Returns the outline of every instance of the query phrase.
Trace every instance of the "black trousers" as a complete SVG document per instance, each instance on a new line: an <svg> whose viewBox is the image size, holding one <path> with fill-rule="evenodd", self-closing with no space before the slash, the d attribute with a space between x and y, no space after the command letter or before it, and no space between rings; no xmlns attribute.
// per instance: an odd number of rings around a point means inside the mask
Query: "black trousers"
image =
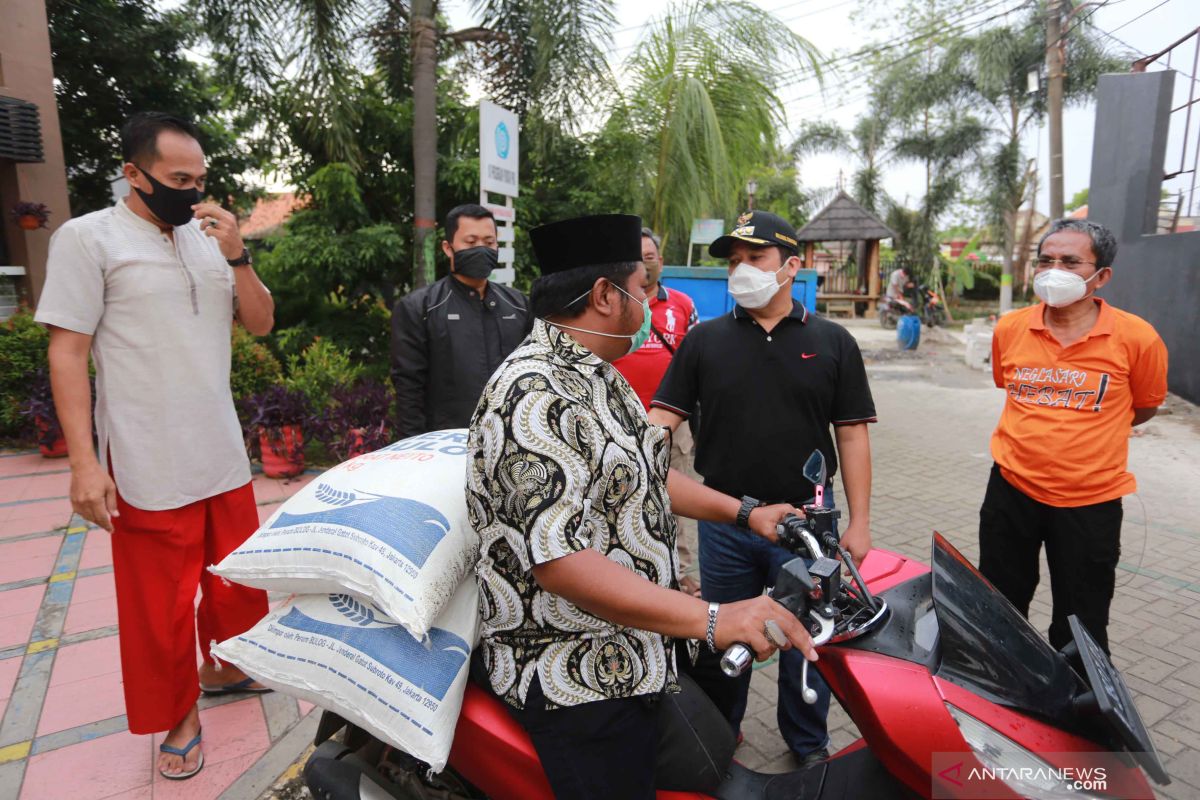
<svg viewBox="0 0 1200 800"><path fill-rule="evenodd" d="M731 729L709 699L687 675L679 675L682 692L590 702L579 706L546 710L539 680L532 681L523 710L509 709L531 739L557 800L653 800L656 790L712 792L724 777L737 745Z"/></svg>
<svg viewBox="0 0 1200 800"><path fill-rule="evenodd" d="M994 464L980 514L980 571L1026 618L1039 578L1039 552L1044 543L1051 580L1053 609L1048 641L1058 650L1072 639L1067 616L1076 614L1092 636L1108 652L1107 626L1115 582L1115 572L1120 554L1120 538L1123 513L1121 498L1092 505L1073 507L1054 507L1032 499L1007 482Z"/></svg>

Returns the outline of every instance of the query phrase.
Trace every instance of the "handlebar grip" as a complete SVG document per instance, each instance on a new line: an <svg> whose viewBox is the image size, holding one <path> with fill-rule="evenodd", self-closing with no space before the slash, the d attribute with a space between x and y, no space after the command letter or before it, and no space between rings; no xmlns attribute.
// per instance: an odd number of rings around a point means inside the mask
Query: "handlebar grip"
<svg viewBox="0 0 1200 800"><path fill-rule="evenodd" d="M720 665L723 672L729 677L734 678L742 674L753 662L754 654L750 647L742 643L735 643L727 649L721 659Z"/></svg>

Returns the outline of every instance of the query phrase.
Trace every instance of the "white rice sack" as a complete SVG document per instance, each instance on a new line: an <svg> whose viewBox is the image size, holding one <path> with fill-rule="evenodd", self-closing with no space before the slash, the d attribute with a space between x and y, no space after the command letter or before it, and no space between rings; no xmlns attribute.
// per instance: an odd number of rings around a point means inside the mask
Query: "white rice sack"
<svg viewBox="0 0 1200 800"><path fill-rule="evenodd" d="M321 475L287 501L247 541L210 570L219 576L251 587L298 594L348 594L372 604L422 638L465 576L471 575L478 556L479 539L468 520L465 498L467 430L456 429L422 434L344 462Z"/></svg>
<svg viewBox="0 0 1200 800"><path fill-rule="evenodd" d="M252 629L217 645L213 651L217 658L231 663L266 686L332 711L384 741L430 764L436 772L444 768L450 751L468 677L470 653L478 637L479 618L476 580L466 579L429 632L426 644L417 640L404 627L384 617L380 611L347 595L298 596L263 619Z"/></svg>

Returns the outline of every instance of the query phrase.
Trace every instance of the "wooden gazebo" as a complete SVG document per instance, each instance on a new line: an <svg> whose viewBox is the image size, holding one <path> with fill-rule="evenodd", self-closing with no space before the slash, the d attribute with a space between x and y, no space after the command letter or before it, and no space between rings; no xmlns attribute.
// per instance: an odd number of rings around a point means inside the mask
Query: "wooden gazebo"
<svg viewBox="0 0 1200 800"><path fill-rule="evenodd" d="M880 270L880 240L893 238L897 235L883 221L860 205L843 191L839 191L836 197L810 220L797 234L798 241L804 244L804 268L815 269L815 244L821 242L854 242L863 244L858 261L859 277L858 286L866 286L866 294L850 293L824 293L818 290L817 300L826 303L827 311L833 303L853 310L854 302L867 302L869 314L874 314L881 289Z"/></svg>

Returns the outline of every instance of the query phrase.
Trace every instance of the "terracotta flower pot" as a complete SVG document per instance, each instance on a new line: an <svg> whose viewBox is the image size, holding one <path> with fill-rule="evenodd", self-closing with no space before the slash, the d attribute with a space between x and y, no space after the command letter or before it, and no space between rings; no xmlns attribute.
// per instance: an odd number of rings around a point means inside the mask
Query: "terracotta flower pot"
<svg viewBox="0 0 1200 800"><path fill-rule="evenodd" d="M353 458L366 453L370 450L364 440L366 432L366 428L353 428L346 432L347 455L347 459Z"/></svg>
<svg viewBox="0 0 1200 800"><path fill-rule="evenodd" d="M41 219L37 216L30 214L19 216L16 222L20 228L31 231L39 228L43 225Z"/></svg>
<svg viewBox="0 0 1200 800"><path fill-rule="evenodd" d="M68 453L65 437L61 430L53 443L48 445L43 443L47 432L50 428L50 423L41 417L34 417L34 423L39 435L39 450L42 456L46 458L59 458L66 457Z"/></svg>
<svg viewBox="0 0 1200 800"><path fill-rule="evenodd" d="M260 444L263 472L267 478L291 478L303 472L305 465L303 449L303 435L300 425L284 425L277 429L260 429Z"/></svg>

